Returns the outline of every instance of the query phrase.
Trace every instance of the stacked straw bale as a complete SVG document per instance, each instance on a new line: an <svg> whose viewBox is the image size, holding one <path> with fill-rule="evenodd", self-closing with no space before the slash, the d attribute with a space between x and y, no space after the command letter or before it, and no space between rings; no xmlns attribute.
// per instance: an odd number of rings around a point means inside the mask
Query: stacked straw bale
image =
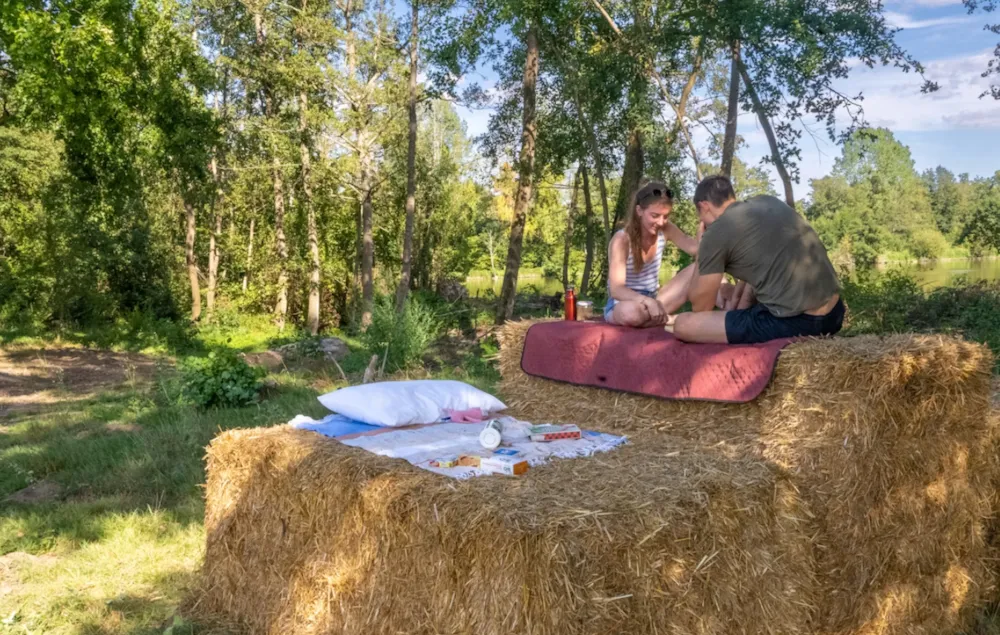
<svg viewBox="0 0 1000 635"><path fill-rule="evenodd" d="M313 635L339 633L446 633L570 635L607 633L701 635L806 633L816 605L812 538L803 501L784 471L719 444L709 448L664 433L590 459L557 461L516 478L486 477L459 482L418 469L402 461L376 456L317 435L284 427L227 432L209 446L206 523L208 536L203 581L192 610L196 615L234 622L251 633Z"/></svg>
<svg viewBox="0 0 1000 635"><path fill-rule="evenodd" d="M668 433L707 447L723 441L744 457L754 457L781 470L795 485L807 509L818 596L811 632L836 634L949 633L966 626L974 609L991 593L994 580L986 538L996 507L994 487L1000 474L997 458L997 418L990 416L991 355L986 347L948 337L907 335L816 340L790 345L781 355L771 386L754 402L745 405L669 401L559 383L526 375L519 365L528 322L508 324L501 333L501 391L514 413L529 419L574 422L601 429L621 430L643 440L658 433Z"/></svg>

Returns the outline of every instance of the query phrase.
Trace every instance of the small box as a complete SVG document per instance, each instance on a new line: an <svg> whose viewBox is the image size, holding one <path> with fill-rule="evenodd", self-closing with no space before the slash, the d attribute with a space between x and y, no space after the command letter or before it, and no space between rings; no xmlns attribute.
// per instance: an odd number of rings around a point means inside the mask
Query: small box
<svg viewBox="0 0 1000 635"><path fill-rule="evenodd" d="M517 456L509 456L504 454L496 455L481 458L480 468L487 472L508 475L519 475L525 473L528 468L528 464L526 460Z"/></svg>
<svg viewBox="0 0 1000 635"><path fill-rule="evenodd" d="M431 467L445 468L451 468L459 465L459 456L449 456L447 457L441 458L433 460L429 463Z"/></svg>
<svg viewBox="0 0 1000 635"><path fill-rule="evenodd" d="M581 431L577 425L552 425L548 424L546 425L532 426L529 431L529 437L531 441L540 442L551 441L565 439L577 439L581 438Z"/></svg>
<svg viewBox="0 0 1000 635"><path fill-rule="evenodd" d="M458 466L479 468L481 463L481 457L476 455L461 455L458 459Z"/></svg>
<svg viewBox="0 0 1000 635"><path fill-rule="evenodd" d="M521 452L513 448L499 448L493 451L493 456L504 456L513 457L520 456Z"/></svg>

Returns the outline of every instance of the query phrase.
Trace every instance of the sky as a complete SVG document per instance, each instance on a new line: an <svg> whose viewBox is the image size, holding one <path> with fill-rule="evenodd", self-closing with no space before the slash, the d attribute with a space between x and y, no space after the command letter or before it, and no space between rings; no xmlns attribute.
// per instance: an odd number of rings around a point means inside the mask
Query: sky
<svg viewBox="0 0 1000 635"><path fill-rule="evenodd" d="M849 77L837 84L838 90L850 95L862 94L866 120L871 125L889 128L899 140L910 148L916 169L920 171L942 165L956 174L969 173L971 177L992 175L1000 169L1000 102L980 95L989 85L990 79L980 77L1000 38L982 29L988 21L1000 21L1000 16L978 13L969 16L960 0L892 0L885 3L887 22L902 29L896 36L897 42L926 67L926 78L939 82L940 90L927 95L920 93L921 76L891 67L869 69L862 65L853 66ZM808 197L811 190L808 181L828 175L841 149L827 137L824 125L807 121L813 134L803 134L801 141L800 181L795 187L796 198ZM753 113L743 113L739 120L739 133L747 143L738 153L747 164L758 164L769 152L767 141ZM490 110L459 107L459 114L466 123L470 135L479 135L487 130ZM480 69L469 78L488 88L495 77L490 69ZM775 174L773 180L780 191L780 183Z"/></svg>

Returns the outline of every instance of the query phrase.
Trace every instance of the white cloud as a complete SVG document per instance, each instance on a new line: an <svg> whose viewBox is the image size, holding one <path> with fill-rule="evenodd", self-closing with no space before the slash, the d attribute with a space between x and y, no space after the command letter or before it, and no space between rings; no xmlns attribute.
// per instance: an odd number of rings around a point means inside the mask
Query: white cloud
<svg viewBox="0 0 1000 635"><path fill-rule="evenodd" d="M887 11L883 14L888 24L893 27L905 29L919 29L942 26L960 24L968 22L972 19L970 16L951 16L939 18L920 20L899 12Z"/></svg>
<svg viewBox="0 0 1000 635"><path fill-rule="evenodd" d="M926 63L926 78L940 82L940 91L924 94L920 92L922 78L914 73L906 74L892 67L867 68L862 65L852 66L850 78L836 84L837 89L850 96L862 92L865 118L869 125L886 127L895 132L911 133L972 130L1000 132L1000 102L990 99L978 99L991 80L980 77L993 53L991 48L976 54L935 60ZM801 182L795 189L798 197L808 192L808 180L828 174L841 149L828 140L825 130L810 117L805 117L806 122L813 130L816 139L805 133L799 143L803 157L799 164ZM740 118L740 133L748 140L748 146L740 155L749 162L756 162L769 152L766 141L755 130L755 120ZM942 149L929 152L951 157L952 149Z"/></svg>
<svg viewBox="0 0 1000 635"><path fill-rule="evenodd" d="M962 0L893 0L887 3L891 6L898 6L906 8L915 7L941 7L958 5L962 5Z"/></svg>
<svg viewBox="0 0 1000 635"><path fill-rule="evenodd" d="M939 91L927 94L921 93L922 77L912 73L905 74L893 67L880 67L872 69L861 67L853 69L850 77L838 85L838 89L847 94L863 93L862 104L867 122L874 124L879 123L898 131L927 131L974 127L1000 128L1000 104L993 100L982 100L978 97L989 85L990 79L980 77L993 53L990 49L977 54L936 60L925 63L925 77L939 83Z"/></svg>

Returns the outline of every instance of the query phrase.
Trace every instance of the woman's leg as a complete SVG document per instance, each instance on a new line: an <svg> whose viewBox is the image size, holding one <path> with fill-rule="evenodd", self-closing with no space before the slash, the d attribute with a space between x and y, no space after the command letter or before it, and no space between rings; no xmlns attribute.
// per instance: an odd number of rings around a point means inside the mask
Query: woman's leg
<svg viewBox="0 0 1000 635"><path fill-rule="evenodd" d="M735 309L736 301L735 293L737 287L724 281L720 286L716 299L716 307L721 310L726 311Z"/></svg>
<svg viewBox="0 0 1000 635"><path fill-rule="evenodd" d="M616 303L612 311L611 318L612 323L618 325L640 328L653 325L650 314L642 304L638 302L626 300L622 301Z"/></svg>
<svg viewBox="0 0 1000 635"><path fill-rule="evenodd" d="M691 264L680 271L658 290L656 298L667 314L671 314L676 312L688 301L688 292L691 281L694 276L696 265Z"/></svg>
<svg viewBox="0 0 1000 635"><path fill-rule="evenodd" d="M734 292L735 309L739 310L749 308L756 303L756 297L753 287L744 281L739 281Z"/></svg>

